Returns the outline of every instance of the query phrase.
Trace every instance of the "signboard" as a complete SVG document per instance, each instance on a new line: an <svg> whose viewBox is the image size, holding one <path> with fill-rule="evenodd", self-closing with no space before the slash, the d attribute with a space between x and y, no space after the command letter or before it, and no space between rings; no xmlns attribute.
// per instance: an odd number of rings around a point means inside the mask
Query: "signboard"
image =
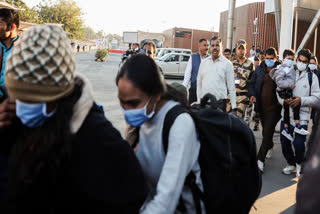
<svg viewBox="0 0 320 214"><path fill-rule="evenodd" d="M138 43L138 32L123 32L123 43Z"/></svg>
<svg viewBox="0 0 320 214"><path fill-rule="evenodd" d="M176 31L175 33L175 37L182 38L187 38L191 39L192 35L192 32L188 31Z"/></svg>

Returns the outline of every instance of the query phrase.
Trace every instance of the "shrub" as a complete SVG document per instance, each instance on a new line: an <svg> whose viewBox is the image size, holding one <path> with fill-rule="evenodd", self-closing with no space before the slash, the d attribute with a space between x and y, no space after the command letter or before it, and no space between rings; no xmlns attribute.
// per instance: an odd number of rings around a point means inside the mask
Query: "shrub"
<svg viewBox="0 0 320 214"><path fill-rule="evenodd" d="M104 49L98 49L96 52L95 56L98 61L98 59L103 60L108 54L108 50Z"/></svg>

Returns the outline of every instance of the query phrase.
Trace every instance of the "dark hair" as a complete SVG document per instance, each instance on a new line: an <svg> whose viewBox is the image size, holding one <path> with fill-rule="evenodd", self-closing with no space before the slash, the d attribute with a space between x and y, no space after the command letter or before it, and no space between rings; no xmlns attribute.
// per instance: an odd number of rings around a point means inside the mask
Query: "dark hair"
<svg viewBox="0 0 320 214"><path fill-rule="evenodd" d="M308 63L310 60L312 55L309 49L303 49L298 52L298 58L300 55L306 57L308 59Z"/></svg>
<svg viewBox="0 0 320 214"><path fill-rule="evenodd" d="M8 23L7 24L7 28L10 28L12 24L15 24L18 30L20 22L19 15L16 11L11 9L1 8L0 11L0 18L2 18L4 22Z"/></svg>
<svg viewBox="0 0 320 214"><path fill-rule="evenodd" d="M153 59L152 59L146 55L142 54L137 54L128 59L124 65L121 68L116 78L117 86L120 79L125 77L131 81L134 85L134 86L138 88L150 96L152 96L160 94L164 94L166 90L166 86L157 66Z"/></svg>
<svg viewBox="0 0 320 214"><path fill-rule="evenodd" d="M255 61L260 61L260 57L257 55L255 55L254 60Z"/></svg>
<svg viewBox="0 0 320 214"><path fill-rule="evenodd" d="M215 36L211 38L211 41L215 41L218 40L220 44L222 42L221 38L216 36Z"/></svg>
<svg viewBox="0 0 320 214"><path fill-rule="evenodd" d="M227 48L225 49L224 49L223 53L226 53L227 52L231 54L231 50Z"/></svg>
<svg viewBox="0 0 320 214"><path fill-rule="evenodd" d="M148 45L153 47L154 51L155 54L156 51L156 44L155 46L154 42L150 41L148 41L142 46Z"/></svg>
<svg viewBox="0 0 320 214"><path fill-rule="evenodd" d="M274 55L275 59L277 56L277 52L275 48L273 47L271 47L269 48L264 51L265 53L263 54L268 55Z"/></svg>
<svg viewBox="0 0 320 214"><path fill-rule="evenodd" d="M203 41L207 41L207 39L203 38L202 37L199 41L199 43L202 43Z"/></svg>
<svg viewBox="0 0 320 214"><path fill-rule="evenodd" d="M140 47L140 44L138 43L132 43L132 45L138 45L136 46Z"/></svg>
<svg viewBox="0 0 320 214"><path fill-rule="evenodd" d="M314 61L315 59L316 65L318 65L318 61L316 56L311 56L310 60L309 61L313 59Z"/></svg>
<svg viewBox="0 0 320 214"><path fill-rule="evenodd" d="M13 172L17 177L13 180L15 188L16 194L24 193L25 189L31 189L36 182L45 182L50 186L54 186L58 178L63 172L71 152L71 147L74 140L74 134L71 133L70 124L71 118L73 114L74 105L79 99L82 93L83 82L79 79L75 79L75 87L72 94L57 101L56 113L50 118L46 122L42 127L30 129L30 128L23 126L20 133L14 152L16 159L13 166ZM48 177L43 177L44 174L48 174Z"/></svg>
<svg viewBox="0 0 320 214"><path fill-rule="evenodd" d="M283 53L283 59L284 59L288 56L294 56L295 55L295 51L291 49L285 49Z"/></svg>

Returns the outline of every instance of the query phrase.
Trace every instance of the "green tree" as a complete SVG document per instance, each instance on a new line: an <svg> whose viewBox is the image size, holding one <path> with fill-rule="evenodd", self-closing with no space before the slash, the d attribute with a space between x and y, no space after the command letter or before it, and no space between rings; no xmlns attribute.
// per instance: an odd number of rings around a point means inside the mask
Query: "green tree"
<svg viewBox="0 0 320 214"><path fill-rule="evenodd" d="M98 36L96 32L90 27L85 27L82 32L83 32L83 38L86 39L91 40L98 39Z"/></svg>
<svg viewBox="0 0 320 214"><path fill-rule="evenodd" d="M36 11L35 10L30 8L26 5L24 1L20 0L14 0L14 6L17 7L23 8L25 10L22 10L18 11L20 18L21 21L36 23L40 23L40 20L38 19L38 15ZM12 0L7 0L7 3L12 4Z"/></svg>
<svg viewBox="0 0 320 214"><path fill-rule="evenodd" d="M74 0L59 0L54 2L49 0L50 1L44 1L40 3L36 7L36 8L40 21L44 23L58 23L62 24L65 31L70 33L69 38L74 39L83 39L83 22L82 18L83 13L81 9Z"/></svg>

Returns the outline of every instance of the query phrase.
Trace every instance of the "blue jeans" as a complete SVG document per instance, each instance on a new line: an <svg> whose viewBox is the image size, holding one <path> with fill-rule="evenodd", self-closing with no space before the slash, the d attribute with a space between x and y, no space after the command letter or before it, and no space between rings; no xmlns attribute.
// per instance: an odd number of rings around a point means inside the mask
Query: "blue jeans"
<svg viewBox="0 0 320 214"><path fill-rule="evenodd" d="M280 140L282 148L282 152L289 165L294 166L297 164L302 164L305 154L305 149L306 135L302 135L295 133L295 135L293 143L294 149L295 151L293 152L291 141L281 134L280 136ZM294 128L291 124L288 128L289 129L289 133L293 136L295 126ZM284 123L285 122L281 121L281 131L284 130ZM307 125L300 125L303 129L307 130Z"/></svg>

